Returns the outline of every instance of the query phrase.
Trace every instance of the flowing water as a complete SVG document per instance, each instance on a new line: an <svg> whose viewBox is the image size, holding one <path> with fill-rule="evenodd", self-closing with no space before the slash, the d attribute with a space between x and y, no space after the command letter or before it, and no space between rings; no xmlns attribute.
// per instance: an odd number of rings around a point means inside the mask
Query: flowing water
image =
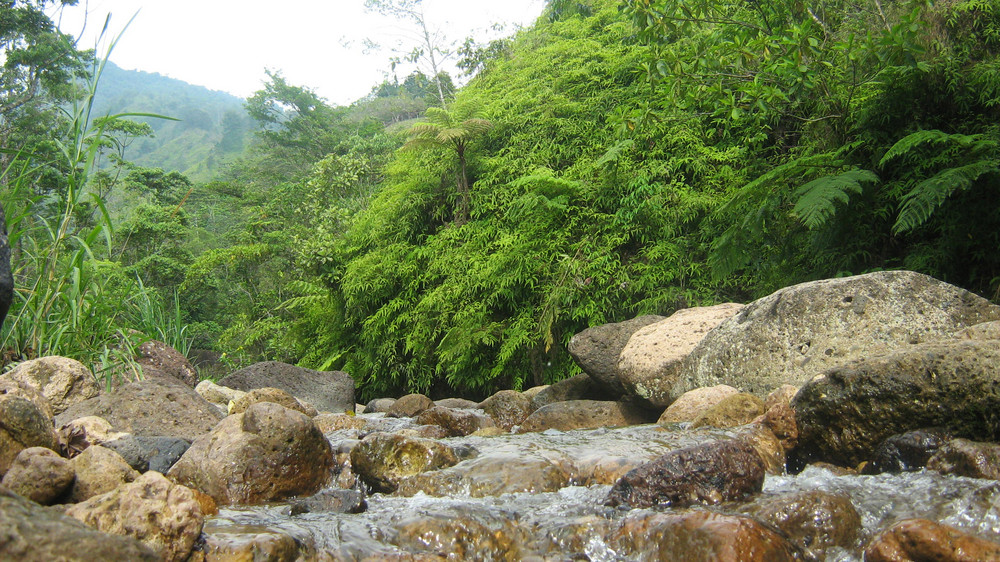
<svg viewBox="0 0 1000 562"><path fill-rule="evenodd" d="M249 549L256 553L255 560L527 560L586 560L605 562L624 560L658 560L657 553L642 549L642 540L622 540L626 522L650 514L649 510L619 510L602 505L615 479L629 469L673 449L732 436L731 432L705 428L694 430L647 425L623 428L443 439L468 457L453 467L422 475L416 482L391 495L373 494L367 497L367 510L356 514L316 512L290 516L286 504L223 509L205 525L209 546L225 550ZM1000 483L942 475L928 471L894 475L862 476L837 476L825 468L809 467L798 475L767 475L762 498L795 492L818 490L848 495L861 517L862 529L855 544L826 550L818 558L833 561L861 560L863 545L880 530L900 519L919 517L938 521L990 540L1000 540ZM357 431L338 431L327 434L335 448L347 449L358 436ZM383 430L402 430L408 421L381 419L374 414L369 423ZM738 514L745 505L726 504L705 509Z"/></svg>

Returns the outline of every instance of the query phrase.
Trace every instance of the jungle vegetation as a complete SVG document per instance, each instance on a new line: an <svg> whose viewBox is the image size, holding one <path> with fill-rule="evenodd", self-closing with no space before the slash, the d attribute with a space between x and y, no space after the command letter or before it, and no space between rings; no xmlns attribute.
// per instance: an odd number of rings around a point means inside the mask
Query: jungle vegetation
<svg viewBox="0 0 1000 562"><path fill-rule="evenodd" d="M177 172L132 164L124 145L144 134L135 117L86 115L101 57L74 51L49 27L0 32L7 57L2 82L3 201L14 246L19 295L2 335L8 361L41 354L77 352L103 365L126 338L157 337L182 348L205 347L224 352L233 366L269 359L352 374L364 398L413 392L483 397L496 390L553 382L578 372L565 348L574 333L593 325L722 301L746 302L796 282L889 269L918 270L1000 302L1000 0L860 0L747 2L742 0L550 0L537 23L507 38L480 45L470 40L457 52L470 75L459 89L451 76L416 73L375 86L369 96L347 107L331 106L306 86L290 84L278 72L245 104L257 131L250 145L211 182L195 182ZM26 73L13 52L46 48L61 53L51 71ZM118 154L115 168L95 170L90 161ZM36 10L37 2L4 2L2 10ZM16 97L34 90L36 96L8 113ZM59 334L37 336L40 324Z"/></svg>

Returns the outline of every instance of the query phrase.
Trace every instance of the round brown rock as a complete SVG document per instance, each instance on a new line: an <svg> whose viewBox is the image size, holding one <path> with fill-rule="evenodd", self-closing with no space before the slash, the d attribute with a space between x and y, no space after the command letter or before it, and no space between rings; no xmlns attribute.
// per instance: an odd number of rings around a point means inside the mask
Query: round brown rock
<svg viewBox="0 0 1000 562"><path fill-rule="evenodd" d="M827 550L833 547L848 549L856 548L856 542L862 527L862 521L849 496L817 490L811 490L771 498L758 502L749 509L750 514L779 530L792 542L801 549L810 553L818 559L824 559Z"/></svg>
<svg viewBox="0 0 1000 562"><path fill-rule="evenodd" d="M21 451L3 478L2 484L15 493L42 505L51 505L71 487L75 477L75 472L69 461L61 457L52 450L40 447L32 447Z"/></svg>
<svg viewBox="0 0 1000 562"><path fill-rule="evenodd" d="M157 551L165 562L181 562L187 560L201 532L204 520L201 508L192 491L169 481L160 473L151 470L131 483L67 508L67 515L103 532L135 538Z"/></svg>
<svg viewBox="0 0 1000 562"><path fill-rule="evenodd" d="M471 435L477 431L490 427L496 427L493 419L481 412L470 410L461 410L438 406L434 406L418 415L415 421L419 424L426 425L436 425L445 428L447 436L451 437Z"/></svg>
<svg viewBox="0 0 1000 562"><path fill-rule="evenodd" d="M730 396L739 393L736 388L726 385L715 385L717 386L699 388L686 392L668 406L658 420L658 424L663 425L671 423L690 422L694 420L705 411Z"/></svg>
<svg viewBox="0 0 1000 562"><path fill-rule="evenodd" d="M518 428L518 433L541 432L550 429L566 431L577 429L590 429L602 427L615 427L650 423L656 419L650 412L635 405L618 402L587 400L569 400L548 404L533 412Z"/></svg>
<svg viewBox="0 0 1000 562"><path fill-rule="evenodd" d="M705 426L724 428L736 427L748 423L765 412L764 402L760 398L744 393L738 393L724 398L718 403L701 413L691 424L692 429Z"/></svg>
<svg viewBox="0 0 1000 562"><path fill-rule="evenodd" d="M743 440L723 440L702 445L676 450L630 471L613 486L605 501L605 505L638 508L657 506L683 507L698 503L705 504L716 504L726 501L739 500L760 492L765 478L765 464L754 448Z"/></svg>
<svg viewBox="0 0 1000 562"><path fill-rule="evenodd" d="M350 457L353 471L376 491L387 492L394 492L402 479L427 471L454 465L459 461L451 448L435 440L409 437L387 433L376 433L366 437L351 450Z"/></svg>
<svg viewBox="0 0 1000 562"><path fill-rule="evenodd" d="M74 404L96 397L100 393L100 389L92 372L79 361L59 356L49 356L23 362L6 374L3 377L30 385L40 392L49 400L54 414L58 415Z"/></svg>
<svg viewBox="0 0 1000 562"><path fill-rule="evenodd" d="M250 390L235 400L228 413L233 414L243 413L252 404L262 402L269 402L278 404L290 409L303 413L311 418L316 416L318 413L314 407L304 405L292 395L281 389L268 387L264 387Z"/></svg>
<svg viewBox="0 0 1000 562"><path fill-rule="evenodd" d="M950 474L974 478L1000 480L1000 444L976 442L964 439L954 439L942 445L927 462L927 468L944 474Z"/></svg>
<svg viewBox="0 0 1000 562"><path fill-rule="evenodd" d="M29 400L39 407L46 417L50 418L54 417L53 409L49 401L36 387L24 382L13 380L0 375L0 395L18 396Z"/></svg>
<svg viewBox="0 0 1000 562"><path fill-rule="evenodd" d="M434 406L433 401L428 397L422 394L410 394L397 399L386 412L386 417L415 417L425 410Z"/></svg>
<svg viewBox="0 0 1000 562"><path fill-rule="evenodd" d="M975 537L952 527L924 519L907 519L899 522L878 534L869 544L864 553L864 561L871 562L927 561L944 562L978 562L992 560L1000 560L1000 544Z"/></svg>
<svg viewBox="0 0 1000 562"><path fill-rule="evenodd" d="M136 361L142 367L144 371L153 370L176 379L193 388L198 384L198 376L197 372L185 356L175 349L161 341L150 340L141 344L138 349L139 356Z"/></svg>
<svg viewBox="0 0 1000 562"><path fill-rule="evenodd" d="M76 476L69 495L69 502L80 502L95 496L109 492L124 484L134 481L140 474L136 471L117 453L98 444L87 448L84 452L70 460Z"/></svg>
<svg viewBox="0 0 1000 562"><path fill-rule="evenodd" d="M273 403L261 402L250 406L244 413L227 417L208 434L196 439L182 457L171 467L168 476L176 482L199 490L211 496L219 504L254 504L314 493L329 481L334 458L330 444L308 416Z"/></svg>
<svg viewBox="0 0 1000 562"><path fill-rule="evenodd" d="M56 450L57 442L52 423L52 418L46 416L42 410L34 403L27 399L9 394L2 394L0 398L0 476L4 475L22 449L33 447L42 447Z"/></svg>
<svg viewBox="0 0 1000 562"><path fill-rule="evenodd" d="M497 426L507 431L522 423L532 411L530 399L522 393L514 390L503 390L494 394L482 402L479 407L492 417Z"/></svg>

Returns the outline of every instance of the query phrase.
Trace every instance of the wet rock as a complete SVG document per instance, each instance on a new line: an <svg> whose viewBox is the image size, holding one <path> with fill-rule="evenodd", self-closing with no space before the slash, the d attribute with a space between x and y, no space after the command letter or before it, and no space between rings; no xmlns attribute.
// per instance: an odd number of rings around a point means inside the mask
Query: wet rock
<svg viewBox="0 0 1000 562"><path fill-rule="evenodd" d="M135 538L155 550L166 562L181 562L188 559L196 541L200 535L205 517L191 490L172 483L158 472L148 472L131 483L68 508L66 514L102 532Z"/></svg>
<svg viewBox="0 0 1000 562"><path fill-rule="evenodd" d="M445 428L447 436L453 437L470 435L482 429L495 426L493 419L478 411L453 409L441 406L435 406L424 411L417 416L416 423L424 425L436 425Z"/></svg>
<svg viewBox="0 0 1000 562"><path fill-rule="evenodd" d="M579 366L591 377L606 389L610 397L618 398L626 391L619 378L619 362L622 351L633 334L639 329L664 319L664 316L646 315L622 322L605 324L588 328L574 335L568 346L568 351Z"/></svg>
<svg viewBox="0 0 1000 562"><path fill-rule="evenodd" d="M408 394L396 400L386 413L386 417L415 417L424 411L434 406L433 401L428 397L422 394Z"/></svg>
<svg viewBox="0 0 1000 562"><path fill-rule="evenodd" d="M798 428L794 412L789 404L783 401L778 401L769 407L769 409L761 416L755 419L753 422L770 431L780 442L783 448L786 452L794 448L798 442Z"/></svg>
<svg viewBox="0 0 1000 562"><path fill-rule="evenodd" d="M46 417L53 418L54 416L52 407L48 399L35 387L29 384L0 376L0 395L17 396L27 399L36 405Z"/></svg>
<svg viewBox="0 0 1000 562"><path fill-rule="evenodd" d="M908 432L891 436L884 440L874 451L869 462L865 465L864 474L898 473L918 470L926 466L928 461L950 438L950 432L939 428L928 428Z"/></svg>
<svg viewBox="0 0 1000 562"><path fill-rule="evenodd" d="M558 402L574 400L595 400L606 401L613 397L597 384L588 375L584 373L563 380L543 388L531 397L531 407L533 412L547 405Z"/></svg>
<svg viewBox="0 0 1000 562"><path fill-rule="evenodd" d="M34 403L27 399L9 394L2 394L0 398L0 476L4 475L22 449L33 447L43 447L51 449L57 449L56 437L52 423L52 418L46 416L44 412Z"/></svg>
<svg viewBox="0 0 1000 562"><path fill-rule="evenodd" d="M303 404L293 396L285 391L277 388L264 387L251 390L233 402L229 412L231 414L243 413L250 405L261 402L271 402L302 413L311 418L318 414L317 410L311 406Z"/></svg>
<svg viewBox="0 0 1000 562"><path fill-rule="evenodd" d="M669 405L657 421L661 425L684 422L691 422L706 410L717 404L726 398L739 392L736 388L726 385L715 385L717 386L699 388L686 392Z"/></svg>
<svg viewBox="0 0 1000 562"><path fill-rule="evenodd" d="M352 449L350 456L353 471L376 491L387 492L394 492L402 479L427 471L454 465L459 461L450 447L434 440L408 437L396 434L376 433L368 436Z"/></svg>
<svg viewBox="0 0 1000 562"><path fill-rule="evenodd" d="M320 414L313 418L313 421L323 434L327 434L333 431L344 430L360 430L366 427L367 423L366 419L364 418L341 413Z"/></svg>
<svg viewBox="0 0 1000 562"><path fill-rule="evenodd" d="M88 448L79 455L70 460L75 475L75 479L67 499L74 503L84 501L92 497L109 492L122 485L133 481L141 475L129 466L122 457L115 452L100 445L95 445Z"/></svg>
<svg viewBox="0 0 1000 562"><path fill-rule="evenodd" d="M449 560L522 560L519 555L522 538L516 523L502 514L470 514L455 510L459 512L423 514L411 516L400 523L392 539L393 544L408 552L435 554Z"/></svg>
<svg viewBox="0 0 1000 562"><path fill-rule="evenodd" d="M254 504L314 493L323 487L330 479L334 456L329 442L307 416L274 403L263 402L251 405L244 413L227 417L210 433L198 438L168 472L168 476L176 482L199 490L209 495L219 504Z"/></svg>
<svg viewBox="0 0 1000 562"><path fill-rule="evenodd" d="M357 490L337 489L323 490L314 496L297 500L293 500L283 512L287 515L293 516L305 513L362 513L368 508L363 494Z"/></svg>
<svg viewBox="0 0 1000 562"><path fill-rule="evenodd" d="M42 505L51 505L71 487L75 477L75 472L69 461L61 457L52 450L40 447L32 447L20 451L2 480L2 485L13 492Z"/></svg>
<svg viewBox="0 0 1000 562"><path fill-rule="evenodd" d="M270 361L258 363L237 371L217 382L221 385L244 391L266 387L278 388L287 392L301 401L306 401L319 411L335 413L354 411L355 401L355 381L346 373L339 371L317 371L283 363Z"/></svg>
<svg viewBox="0 0 1000 562"><path fill-rule="evenodd" d="M512 390L503 390L494 394L485 400L479 405L488 415L492 417L497 426L507 431L520 424L526 419L531 412L531 400L520 392Z"/></svg>
<svg viewBox="0 0 1000 562"><path fill-rule="evenodd" d="M797 548L778 533L749 517L723 514L705 511L693 511L684 513L642 513L626 518L621 527L612 538L612 544L618 552L629 555L629 559L656 560L682 560L686 562L732 562L755 561L780 562L802 560Z"/></svg>
<svg viewBox="0 0 1000 562"><path fill-rule="evenodd" d="M811 490L773 497L758 501L748 507L748 513L763 522L779 530L796 546L820 560L825 558L827 550L834 547L849 549L855 548L862 528L862 521L849 496L818 490Z"/></svg>
<svg viewBox="0 0 1000 562"><path fill-rule="evenodd" d="M210 403L203 398L192 388L175 379L167 377L157 377L122 385L113 391L74 405L56 417L56 423L61 426L75 419L87 416L99 416L110 422L115 429L136 435L180 437L191 440L211 430L224 416Z"/></svg>
<svg viewBox="0 0 1000 562"><path fill-rule="evenodd" d="M154 551L135 539L106 534L93 529L55 510L44 508L1 487L0 489L0 560L27 562L76 561L85 562L96 560L160 561L161 557Z"/></svg>
<svg viewBox="0 0 1000 562"><path fill-rule="evenodd" d="M752 303L707 335L685 361L671 396L675 397L690 389L722 383L732 384L744 391L760 396L783 384L802 385L817 374L851 361L910 347L914 344L946 338L959 329L986 321L1000 320L1000 308L969 292L918 273L903 271L886 271L851 277L816 281L785 288Z"/></svg>
<svg viewBox="0 0 1000 562"><path fill-rule="evenodd" d="M527 398L533 402L535 397L540 393L547 389L552 385L540 385L531 387L522 391L522 394Z"/></svg>
<svg viewBox="0 0 1000 562"><path fill-rule="evenodd" d="M435 406L437 406L454 409L476 409L479 407L477 402L461 398L446 398L444 399L434 401Z"/></svg>
<svg viewBox="0 0 1000 562"><path fill-rule="evenodd" d="M186 357L175 349L160 341L150 340L141 344L137 350L139 355L136 361L145 371L153 370L176 379L193 389L198 383L198 374Z"/></svg>
<svg viewBox="0 0 1000 562"><path fill-rule="evenodd" d="M737 439L741 440L750 445L759 455L765 466L765 471L769 474L779 475L785 473L786 463L786 454L781 442L772 432L763 426L755 425L749 425L737 430Z"/></svg>
<svg viewBox="0 0 1000 562"><path fill-rule="evenodd" d="M925 561L946 562L977 562L989 560L1000 560L1000 543L992 542L972 536L952 527L924 519L910 519L899 522L878 534L869 544L864 553L864 561L871 562Z"/></svg>
<svg viewBox="0 0 1000 562"><path fill-rule="evenodd" d="M71 421L61 426L56 433L61 453L68 458L74 457L90 446L114 440L131 434L114 431L109 421L97 416L86 416Z"/></svg>
<svg viewBox="0 0 1000 562"><path fill-rule="evenodd" d="M724 428L734 427L746 424L765 412L764 401L752 395L744 393L738 393L725 398L715 405L702 412L691 424L692 429L705 426Z"/></svg>
<svg viewBox="0 0 1000 562"><path fill-rule="evenodd" d="M766 408L770 408L777 404L781 404L790 405L791 402L800 389L800 387L787 384L785 384L770 392L764 400Z"/></svg>
<svg viewBox="0 0 1000 562"><path fill-rule="evenodd" d="M141 473L150 470L165 474L190 446L191 442L185 439L174 437L149 437L126 435L112 441L103 442L102 446L117 452L132 468Z"/></svg>
<svg viewBox="0 0 1000 562"><path fill-rule="evenodd" d="M927 462L927 468L945 474L950 474L975 478L1000 480L1000 444L976 442L964 439L954 439L941 446Z"/></svg>
<svg viewBox="0 0 1000 562"><path fill-rule="evenodd" d="M891 435L926 427L944 427L963 437L988 441L1000 439L994 413L996 404L1000 403L1000 372L995 368L1000 362L1000 341L951 340L910 346L887 355L873 357L827 371L808 382L797 394L792 404L799 430L799 445L792 451L795 467L820 460L844 466L854 466L867 459L876 446Z"/></svg>
<svg viewBox="0 0 1000 562"><path fill-rule="evenodd" d="M715 306L690 308L679 310L667 318L639 329L632 334L621 353L618 367L620 380L627 393L648 401L653 406L662 408L668 406L682 394L673 392L681 368L682 362L711 330L743 309L744 304L726 303Z"/></svg>
<svg viewBox="0 0 1000 562"><path fill-rule="evenodd" d="M473 497L496 496L512 493L532 493L553 492L570 485L571 474L564 466L569 462L559 463L551 459L511 455L494 454L478 457L441 469L414 475L399 482L397 493L403 496L412 496L419 493L435 496L467 494Z"/></svg>
<svg viewBox="0 0 1000 562"><path fill-rule="evenodd" d="M204 526L204 545L199 548L205 554L205 560L215 562L261 561L274 562L292 562L300 560L317 560L314 545L301 537L297 537L283 531L262 526L227 524L211 521Z"/></svg>
<svg viewBox="0 0 1000 562"><path fill-rule="evenodd" d="M551 429L566 431L577 429L589 429L601 427L613 427L651 423L655 418L646 410L620 402L588 400L569 400L549 404L538 409L525 419L518 429L518 433L539 432Z"/></svg>
<svg viewBox="0 0 1000 562"><path fill-rule="evenodd" d="M79 361L59 356L49 356L23 362L2 377L2 378L27 384L45 396L51 405L53 414L60 414L72 405L97 396L101 391L92 372Z"/></svg>
<svg viewBox="0 0 1000 562"><path fill-rule="evenodd" d="M364 412L367 413L383 413L388 412L397 399L394 398L378 398L370 401L365 405Z"/></svg>
<svg viewBox="0 0 1000 562"><path fill-rule="evenodd" d="M209 380L204 380L199 382L195 389L203 398L212 403L221 406L228 411L228 403L237 401L246 394L246 392L219 385Z"/></svg>
<svg viewBox="0 0 1000 562"><path fill-rule="evenodd" d="M683 507L698 503L711 504L742 499L761 491L765 475L765 464L753 447L741 440L723 440L698 446L675 450L629 472L613 486L605 502L609 506L628 506L634 508L658 506Z"/></svg>

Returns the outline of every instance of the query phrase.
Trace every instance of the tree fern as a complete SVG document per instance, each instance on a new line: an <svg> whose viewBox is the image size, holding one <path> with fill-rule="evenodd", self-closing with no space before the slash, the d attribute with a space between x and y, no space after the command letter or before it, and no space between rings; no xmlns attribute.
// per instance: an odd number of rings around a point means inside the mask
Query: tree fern
<svg viewBox="0 0 1000 562"><path fill-rule="evenodd" d="M816 229L826 224L835 214L837 203L847 204L851 193L859 195L863 192L863 183L874 183L879 180L878 176L871 171L859 169L855 169L836 175L828 175L809 182L798 188L794 193L797 200L792 212L808 229Z"/></svg>
<svg viewBox="0 0 1000 562"><path fill-rule="evenodd" d="M984 159L962 166L945 169L932 177L919 183L904 196L899 214L892 230L894 234L906 233L924 224L941 205L957 190L966 190L983 175L1000 172L997 159Z"/></svg>

